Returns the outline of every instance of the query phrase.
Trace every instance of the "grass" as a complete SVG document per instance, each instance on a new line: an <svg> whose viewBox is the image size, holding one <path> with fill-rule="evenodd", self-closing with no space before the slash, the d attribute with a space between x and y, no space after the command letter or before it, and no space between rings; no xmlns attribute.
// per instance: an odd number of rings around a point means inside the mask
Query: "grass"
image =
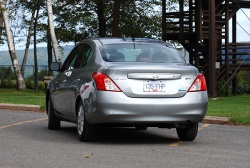
<svg viewBox="0 0 250 168"><path fill-rule="evenodd" d="M220 97L215 100L209 99L207 116L210 116L229 117L233 123L240 124L245 124L250 125L250 94L244 94L246 95L242 95L227 97ZM13 89L0 89L0 103L26 104L39 105L40 105L42 109L45 109L45 95L44 91L37 91L37 92L32 90L20 91Z"/></svg>
<svg viewBox="0 0 250 168"><path fill-rule="evenodd" d="M231 118L231 121L236 124L250 124L250 95L248 94L244 94L246 95L242 95L227 97L220 97L215 100L209 99L207 115L212 116L228 117Z"/></svg>
<svg viewBox="0 0 250 168"><path fill-rule="evenodd" d="M23 91L12 89L0 89L0 103L4 103L19 104L27 104L36 105L40 105L42 110L46 109L45 108L45 92L43 91L39 91L27 90Z"/></svg>

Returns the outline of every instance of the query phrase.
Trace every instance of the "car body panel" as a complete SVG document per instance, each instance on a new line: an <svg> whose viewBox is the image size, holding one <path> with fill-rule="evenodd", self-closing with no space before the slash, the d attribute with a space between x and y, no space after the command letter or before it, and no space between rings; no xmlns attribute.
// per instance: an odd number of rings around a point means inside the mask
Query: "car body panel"
<svg viewBox="0 0 250 168"><path fill-rule="evenodd" d="M207 102L208 100L206 91L202 92L193 92L187 93L184 97L178 98L133 98L127 97L124 93L120 92L114 92L110 93L103 91L97 91L97 103L93 105L96 110L86 114L88 121L92 123L110 123L143 124L149 124L153 123L157 124L168 123L176 123L197 122L201 122L205 115L207 108Z"/></svg>
<svg viewBox="0 0 250 168"><path fill-rule="evenodd" d="M192 66L187 65L169 64L156 63L147 65L146 66L141 64L135 63L131 64L121 63L116 63L116 66L109 63L105 63L109 66L108 74L111 79L115 81L118 86L127 96L132 97L182 97L187 91L191 85L194 81L198 74L198 70ZM143 92L144 81L158 81L164 83L166 86L166 91L162 92ZM157 75L157 79L153 78Z"/></svg>
<svg viewBox="0 0 250 168"><path fill-rule="evenodd" d="M113 62L105 61L102 54L102 46L106 44L121 43L131 43L131 41L127 41L123 39L88 39L81 42L76 45L63 65L59 70L57 75L52 79L47 88L47 97L51 96L52 102L57 115L60 119L73 122L77 122L77 112L76 110L79 100L82 100L85 108L87 121L91 124L144 124L144 125L168 123L174 123L201 122L206 113L208 100L207 95L207 91L192 92L188 92L188 90L199 74L198 69L188 64L181 56L178 63L150 62ZM121 92L107 91L103 91L97 90L95 81L92 76L96 72L106 74L119 88ZM170 46L165 43L160 41L149 40L149 43L158 43L161 45ZM85 52L86 58L82 59L77 55ZM142 44L147 43L146 39L142 39ZM153 85L156 89L149 88ZM75 57L80 59L75 61ZM136 43L141 44L138 40ZM74 65L70 66L73 61Z"/></svg>
<svg viewBox="0 0 250 168"><path fill-rule="evenodd" d="M51 81L51 85L54 89L51 95L52 100L54 107L58 113L59 112L62 115L68 117L76 117L75 114L75 98L79 91L80 81L77 70L67 70L66 72L60 73Z"/></svg>

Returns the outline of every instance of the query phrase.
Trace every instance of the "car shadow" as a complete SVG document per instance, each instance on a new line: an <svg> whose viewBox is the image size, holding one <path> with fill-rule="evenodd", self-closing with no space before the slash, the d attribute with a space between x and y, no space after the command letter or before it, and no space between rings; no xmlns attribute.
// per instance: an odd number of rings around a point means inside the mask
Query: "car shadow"
<svg viewBox="0 0 250 168"><path fill-rule="evenodd" d="M169 129L149 128L146 130L136 130L135 128L131 127L114 127L108 128L110 127L106 127L102 128L99 128L97 132L95 140L90 142L84 142L82 143L97 144L95 145L102 144L120 144L118 145L125 144L171 144L177 141L179 141L176 134L172 135L173 133ZM60 130L48 130L50 135L51 134L55 134L54 138L60 138L60 141L62 141L62 136L65 141L72 141L72 139L75 143L76 141L80 142L77 135L77 128L74 126L62 126Z"/></svg>
<svg viewBox="0 0 250 168"><path fill-rule="evenodd" d="M156 133L155 131L156 127L153 131L152 127L147 130L137 130L134 128L121 127L123 128L102 128L98 130L96 140L92 143L99 144L170 144L174 142L178 141L178 139L172 136L167 134L167 130L164 131L165 134Z"/></svg>

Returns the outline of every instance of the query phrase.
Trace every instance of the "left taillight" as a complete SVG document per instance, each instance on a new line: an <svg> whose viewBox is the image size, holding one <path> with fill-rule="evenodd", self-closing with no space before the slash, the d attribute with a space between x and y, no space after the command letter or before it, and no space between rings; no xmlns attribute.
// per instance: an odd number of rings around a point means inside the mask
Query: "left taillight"
<svg viewBox="0 0 250 168"><path fill-rule="evenodd" d="M207 89L206 82L205 78L203 74L199 74L196 78L195 80L189 89L188 92L193 92L202 91L206 91Z"/></svg>
<svg viewBox="0 0 250 168"><path fill-rule="evenodd" d="M116 85L114 81L107 75L103 73L98 72L94 72L92 75L92 77L94 80L95 81L97 90L108 91L121 92L120 88Z"/></svg>

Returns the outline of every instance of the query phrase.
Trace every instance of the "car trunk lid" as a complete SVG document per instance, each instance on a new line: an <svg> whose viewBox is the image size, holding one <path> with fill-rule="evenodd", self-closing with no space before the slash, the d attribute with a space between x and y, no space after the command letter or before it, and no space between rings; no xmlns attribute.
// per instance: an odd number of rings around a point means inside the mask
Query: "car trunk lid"
<svg viewBox="0 0 250 168"><path fill-rule="evenodd" d="M109 67L106 73L128 97L180 97L184 96L194 81L198 74L198 70L194 67L187 64L183 64L169 63L170 64L162 63L142 63L144 64L136 63L116 63L106 62L106 65Z"/></svg>

